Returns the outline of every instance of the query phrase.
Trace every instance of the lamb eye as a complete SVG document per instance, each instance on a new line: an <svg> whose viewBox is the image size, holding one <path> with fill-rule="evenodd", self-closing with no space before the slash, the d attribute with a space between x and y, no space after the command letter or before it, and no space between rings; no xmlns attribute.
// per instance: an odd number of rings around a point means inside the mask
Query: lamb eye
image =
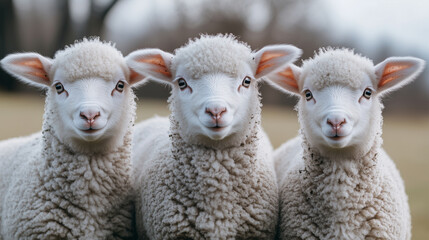
<svg viewBox="0 0 429 240"><path fill-rule="evenodd" d="M122 81L118 81L118 82L115 88L118 92L123 92L125 85L126 84Z"/></svg>
<svg viewBox="0 0 429 240"><path fill-rule="evenodd" d="M58 94L61 94L65 90L62 84L60 83L56 83L55 86L55 88Z"/></svg>
<svg viewBox="0 0 429 240"><path fill-rule="evenodd" d="M247 88L250 86L251 82L251 78L247 76L243 79L242 83L242 87L243 86Z"/></svg>
<svg viewBox="0 0 429 240"><path fill-rule="evenodd" d="M187 86L187 81L186 83L185 79L181 78L178 80L178 85L181 90L184 90Z"/></svg>
<svg viewBox="0 0 429 240"><path fill-rule="evenodd" d="M365 98L370 99L370 98L372 94L372 90L368 88L366 88L363 93L363 95Z"/></svg>
<svg viewBox="0 0 429 240"><path fill-rule="evenodd" d="M313 97L311 90L310 92L310 90L306 90L305 93L306 100L308 101L314 98Z"/></svg>

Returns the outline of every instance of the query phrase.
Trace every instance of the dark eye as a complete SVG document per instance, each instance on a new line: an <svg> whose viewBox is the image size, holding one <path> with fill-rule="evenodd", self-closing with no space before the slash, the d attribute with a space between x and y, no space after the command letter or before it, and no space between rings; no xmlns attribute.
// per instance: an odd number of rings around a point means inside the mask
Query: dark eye
<svg viewBox="0 0 429 240"><path fill-rule="evenodd" d="M311 91L309 90L305 90L305 97L308 102L310 100L313 99L313 96Z"/></svg>
<svg viewBox="0 0 429 240"><path fill-rule="evenodd" d="M123 92L125 85L126 84L122 81L118 81L118 82L115 88L118 92Z"/></svg>
<svg viewBox="0 0 429 240"><path fill-rule="evenodd" d="M184 90L187 86L187 81L186 83L185 79L181 78L177 81L178 83L178 85L181 90Z"/></svg>
<svg viewBox="0 0 429 240"><path fill-rule="evenodd" d="M251 82L251 78L247 76L243 79L242 83L242 87L243 86L247 88L250 86Z"/></svg>
<svg viewBox="0 0 429 240"><path fill-rule="evenodd" d="M61 94L65 90L62 84L60 83L56 83L55 86L55 88L58 94Z"/></svg>
<svg viewBox="0 0 429 240"><path fill-rule="evenodd" d="M372 94L372 90L368 88L366 88L363 93L363 95L365 98L370 99L370 98Z"/></svg>

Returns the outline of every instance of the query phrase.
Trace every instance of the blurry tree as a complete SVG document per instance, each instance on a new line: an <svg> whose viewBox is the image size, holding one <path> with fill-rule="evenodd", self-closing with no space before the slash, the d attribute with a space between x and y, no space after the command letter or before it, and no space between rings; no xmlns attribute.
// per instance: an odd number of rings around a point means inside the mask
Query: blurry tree
<svg viewBox="0 0 429 240"><path fill-rule="evenodd" d="M63 49L65 45L73 43L77 39L87 36L100 36L106 15L119 0L86 0L82 1L66 0L47 0L43 1L37 0L22 0L18 1L8 0L0 0L0 56L1 58L10 53L23 50L36 51L46 55L51 56L59 49ZM0 89L2 88L10 91L18 89L18 82L2 70L0 70ZM89 10L86 16L80 16L84 19L73 19L71 12L71 6L79 11L79 7L83 11L86 6L78 6L81 4L89 4ZM31 14L14 14L18 11L16 4L28 4L27 8ZM51 29L43 29L43 16L47 14L51 16L47 21L59 21L50 24ZM38 7L34 7L39 4L45 4L49 5L49 10L42 10L46 6ZM23 24L15 24L17 20L22 20ZM24 46L30 42L32 47ZM47 36L52 36L53 39L47 39ZM22 37L28 38L23 42ZM39 49L28 49L35 47ZM28 34L24 36L23 32ZM50 42L55 44L46 44ZM30 29L35 27L38 29ZM55 10L52 12L48 11Z"/></svg>
<svg viewBox="0 0 429 240"><path fill-rule="evenodd" d="M351 34L332 37L329 30L336 19L330 19L329 13L323 0L210 0L51 0L0 0L0 57L15 51L35 51L50 56L57 50L85 36L100 36L105 40L116 42L118 47L125 55L134 49L152 47L160 48L167 51L171 51L187 42L190 37L196 37L202 33L232 33L251 45L252 49L258 49L268 44L287 43L296 45L304 51L302 59L310 58L318 48L326 46L356 48L360 45ZM399 92L408 96L402 103L395 103L395 107L412 109L406 106L410 103L429 99L422 84L414 84ZM266 84L262 84L261 91L264 103L278 103L292 106L297 100L280 93L270 94L275 90ZM158 84L149 84L137 91L138 96L148 97L165 98L169 95L166 87ZM362 49L356 49L361 53L377 61L394 54L394 49L389 47L389 41L377 43L380 47L377 51L367 52ZM17 82L0 69L0 89L13 90L18 88ZM428 104L414 105L417 110L429 111ZM297 61L296 65L301 65L301 61ZM22 8L19 4L27 6Z"/></svg>
<svg viewBox="0 0 429 240"><path fill-rule="evenodd" d="M16 37L17 39L15 28L13 1L11 0L0 0L0 56L1 58L11 51L16 51ZM10 75L5 72L1 69L0 72L0 86L7 90L12 91L10 90L15 90L17 85L15 80L10 77Z"/></svg>

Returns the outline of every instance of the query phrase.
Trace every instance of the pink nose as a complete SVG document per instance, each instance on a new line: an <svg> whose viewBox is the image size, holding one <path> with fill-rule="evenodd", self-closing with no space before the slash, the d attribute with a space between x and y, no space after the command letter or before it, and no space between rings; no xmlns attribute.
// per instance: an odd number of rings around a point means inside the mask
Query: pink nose
<svg viewBox="0 0 429 240"><path fill-rule="evenodd" d="M226 107L212 107L208 108L208 106L205 111L208 114L215 120L220 120L223 114L227 111Z"/></svg>
<svg viewBox="0 0 429 240"><path fill-rule="evenodd" d="M339 130L342 126L342 125L346 123L346 122L345 118L331 118L333 119L328 118L327 120L327 124L331 125L331 127L335 130Z"/></svg>
<svg viewBox="0 0 429 240"><path fill-rule="evenodd" d="M82 111L80 112L80 116L83 120L84 118L88 123L93 124L96 118L100 116L100 112L98 111Z"/></svg>

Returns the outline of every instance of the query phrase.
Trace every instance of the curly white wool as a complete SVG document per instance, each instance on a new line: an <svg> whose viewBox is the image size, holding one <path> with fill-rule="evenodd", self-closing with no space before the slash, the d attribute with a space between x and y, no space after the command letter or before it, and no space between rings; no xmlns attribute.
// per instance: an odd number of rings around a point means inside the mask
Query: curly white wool
<svg viewBox="0 0 429 240"><path fill-rule="evenodd" d="M300 51L293 46L279 45L266 47L254 54L248 46L238 41L230 35L203 36L176 50L174 56L156 49L142 50L131 53L127 62L135 71L171 85L173 89L169 100L171 113L169 120L165 118L154 118L136 125L133 163L136 167L136 184L137 198L136 202L137 222L140 238L161 239L250 239L274 239L278 212L277 188L271 158L272 147L260 126L261 105L258 90L258 80L266 74L286 65L299 55ZM220 109L224 109L216 119L214 112Z"/></svg>
<svg viewBox="0 0 429 240"><path fill-rule="evenodd" d="M58 52L53 60L34 53L13 54L2 60L2 66L21 80L46 89L47 93L42 131L27 137L16 138L0 142L0 239L134 239L133 208L131 194L131 161L132 128L135 116L135 96L129 87L125 85L122 94L115 90L116 81L126 81L131 85L132 79L123 57L111 44L101 42L97 39L84 40ZM103 135L93 141L88 141L81 137L72 125L69 131L61 130L66 124L63 120L76 115L76 119L81 120L79 104L87 104L83 100L91 97L90 105L99 104L103 107L100 119L105 111L113 109L108 120L117 124L108 125ZM52 80L62 83L63 92L59 92ZM70 114L60 114L60 109L72 109ZM59 78L59 71L65 78ZM103 96L105 101L96 98ZM76 111L72 104L78 105Z"/></svg>
<svg viewBox="0 0 429 240"><path fill-rule="evenodd" d="M242 70L243 64L248 64L249 60L253 58L250 47L246 43L237 41L234 35L223 35L219 34L214 36L208 35L203 35L196 39L190 40L186 45L175 50L175 57L173 58L171 67L174 74L178 65L185 67L189 75L198 80L202 76L209 73L220 72L232 75L232 76L236 75Z"/></svg>
<svg viewBox="0 0 429 240"><path fill-rule="evenodd" d="M410 57L392 57L375 66L369 59L358 55L347 49L328 49L319 51L313 59L304 61L302 68L295 66L288 67L283 71L270 76L270 79L278 88L301 97L297 107L301 128L300 135L279 147L274 153L280 196L280 239L411 239L411 226L409 208L403 181L394 163L381 147L382 107L381 96L410 82L423 70L424 60Z"/></svg>
<svg viewBox="0 0 429 240"><path fill-rule="evenodd" d="M302 78L306 78L308 76L318 76L313 81L314 86L319 90L327 86L330 86L336 84L347 85L353 88L359 88L361 81L365 76L369 76L371 79L375 80L374 66L372 60L356 54L352 50L344 48L344 49L323 48L319 50L317 54L312 58L303 61L302 70Z"/></svg>
<svg viewBox="0 0 429 240"><path fill-rule="evenodd" d="M97 76L107 80L111 80L115 78L118 66L128 75L129 73L129 69L123 59L122 53L117 50L116 49L113 43L108 42L100 44L101 42L96 38L90 39L84 38L83 40L77 41L72 45L66 46L64 50L60 50L55 53L54 62L49 72L51 76L60 67L64 72L65 80L69 81L73 81L84 78Z"/></svg>

